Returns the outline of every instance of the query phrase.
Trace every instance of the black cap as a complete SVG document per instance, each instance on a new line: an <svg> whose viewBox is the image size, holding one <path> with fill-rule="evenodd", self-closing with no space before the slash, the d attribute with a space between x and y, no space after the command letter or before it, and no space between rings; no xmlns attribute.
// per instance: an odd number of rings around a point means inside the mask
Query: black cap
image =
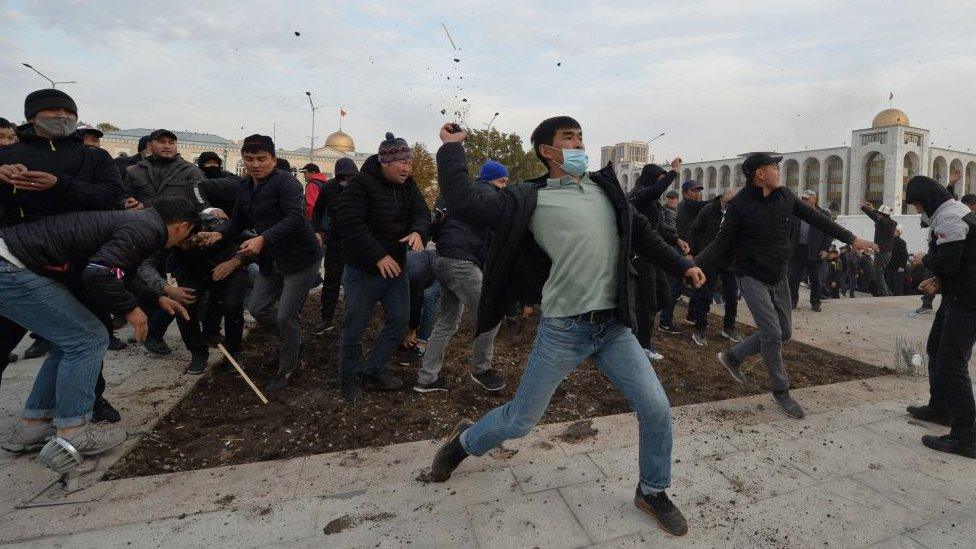
<svg viewBox="0 0 976 549"><path fill-rule="evenodd" d="M244 139L242 147L242 151L248 150L252 152L261 151L269 152L272 156L276 155L275 145L271 137L265 135L253 134Z"/></svg>
<svg viewBox="0 0 976 549"><path fill-rule="evenodd" d="M678 198L679 196L678 192L674 190L670 190L665 194L665 198L668 199L674 198Z"/></svg>
<svg viewBox="0 0 976 549"><path fill-rule="evenodd" d="M148 146L150 139L151 138L147 135L140 138L138 144L138 151L140 152L146 149Z"/></svg>
<svg viewBox="0 0 976 549"><path fill-rule="evenodd" d="M149 140L153 141L163 137L167 137L174 140L178 140L177 136L172 131L165 129L158 129L149 134Z"/></svg>
<svg viewBox="0 0 976 549"><path fill-rule="evenodd" d="M299 171L304 172L317 173L321 173L319 166L313 163L308 163L302 167Z"/></svg>
<svg viewBox="0 0 976 549"><path fill-rule="evenodd" d="M100 138L104 136L103 132L97 128L87 125L77 127L76 132L79 135L91 134L96 136Z"/></svg>
<svg viewBox="0 0 976 549"><path fill-rule="evenodd" d="M694 180L690 180L683 183L681 187L682 192L686 192L690 190L701 190L704 188L701 184Z"/></svg>
<svg viewBox="0 0 976 549"><path fill-rule="evenodd" d="M742 172L747 178L751 178L755 171L763 166L777 164L781 161L783 157L769 152L758 152L749 154L747 158L743 162L741 166Z"/></svg>
<svg viewBox="0 0 976 549"><path fill-rule="evenodd" d="M78 109L73 99L63 91L51 88L53 89L43 89L32 92L26 97L24 107L26 120L34 118L39 111L47 109L63 108L77 115Z"/></svg>
<svg viewBox="0 0 976 549"><path fill-rule="evenodd" d="M209 161L217 161L222 167L222 160L216 152L212 151L205 151L198 157L197 162L198 167L202 168L205 163Z"/></svg>
<svg viewBox="0 0 976 549"><path fill-rule="evenodd" d="M350 158L343 157L337 160L335 166L335 176L348 175L355 175L359 173L359 171L354 161Z"/></svg>

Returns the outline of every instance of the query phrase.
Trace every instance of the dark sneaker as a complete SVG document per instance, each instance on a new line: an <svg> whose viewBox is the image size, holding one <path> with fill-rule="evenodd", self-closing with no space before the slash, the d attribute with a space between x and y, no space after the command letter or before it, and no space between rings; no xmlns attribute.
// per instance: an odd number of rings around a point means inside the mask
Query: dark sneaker
<svg viewBox="0 0 976 549"><path fill-rule="evenodd" d="M144 343L146 350L154 354L163 355L168 355L172 353L172 349L162 340L151 339L147 338Z"/></svg>
<svg viewBox="0 0 976 549"><path fill-rule="evenodd" d="M659 326L659 330L666 334L671 335L681 335L682 331L672 325L663 325L663 324Z"/></svg>
<svg viewBox="0 0 976 549"><path fill-rule="evenodd" d="M811 310L814 312L822 312L821 303L813 303L811 306Z"/></svg>
<svg viewBox="0 0 976 549"><path fill-rule="evenodd" d="M734 327L730 329L724 327L720 333L721 336L726 338L734 343L738 343L742 341L742 334Z"/></svg>
<svg viewBox="0 0 976 549"><path fill-rule="evenodd" d="M922 436L922 442L925 446L938 451L955 454L965 457L976 459L976 441L972 438L965 442L951 434L941 436L929 435Z"/></svg>
<svg viewBox="0 0 976 549"><path fill-rule="evenodd" d="M109 341L108 350L117 351L126 349L128 346L128 344L122 341L113 333L110 336Z"/></svg>
<svg viewBox="0 0 976 549"><path fill-rule="evenodd" d="M278 373L273 376L269 382L265 385L264 390L266 392L271 392L279 390L288 385L294 378L298 377L299 368L297 367L290 371L285 373Z"/></svg>
<svg viewBox="0 0 976 549"><path fill-rule="evenodd" d="M92 417L91 421L93 424L114 423L120 421L121 417L120 413L106 400L100 397L96 397L92 412Z"/></svg>
<svg viewBox="0 0 976 549"><path fill-rule="evenodd" d="M44 338L37 337L34 341L25 351L23 355L25 359L30 359L42 357L50 351L52 344Z"/></svg>
<svg viewBox="0 0 976 549"><path fill-rule="evenodd" d="M17 362L19 358L18 354L13 353L9 353L8 356L8 364Z"/></svg>
<svg viewBox="0 0 976 549"><path fill-rule="evenodd" d="M460 443L460 437L462 433L473 425L473 422L467 419L462 419L457 425L447 441L438 450L433 459L430 475L430 479L434 482L443 482L449 479L453 472L468 455Z"/></svg>
<svg viewBox="0 0 976 549"><path fill-rule="evenodd" d="M362 395L362 390L358 382L353 382L349 383L342 383L341 388L341 396L344 401L351 404L356 402Z"/></svg>
<svg viewBox="0 0 976 549"><path fill-rule="evenodd" d="M723 351L718 353L717 358L734 380L741 384L746 384L746 379L742 371L741 364L734 360L734 358L727 352Z"/></svg>
<svg viewBox="0 0 976 549"><path fill-rule="evenodd" d="M198 375L202 374L206 371L208 362L208 355L192 355L190 365L186 368L185 373L194 375Z"/></svg>
<svg viewBox="0 0 976 549"><path fill-rule="evenodd" d="M92 423L88 423L70 435L63 438L71 444L80 453L84 456L94 456L108 451L114 448L126 440L127 434L125 430L113 428L95 428Z"/></svg>
<svg viewBox="0 0 976 549"><path fill-rule="evenodd" d="M325 334L325 333L334 329L334 323L330 321L325 321L323 320L318 323L311 329L311 333L317 336Z"/></svg>
<svg viewBox="0 0 976 549"><path fill-rule="evenodd" d="M699 346L706 346L707 342L706 333L704 329L700 329L696 328L693 332L692 339L695 344Z"/></svg>
<svg viewBox="0 0 976 549"><path fill-rule="evenodd" d="M801 405L797 402L789 395L788 390L780 393L774 393L773 396L775 401L787 416L796 419L800 419L805 417L805 412Z"/></svg>
<svg viewBox="0 0 976 549"><path fill-rule="evenodd" d="M424 355L424 351L415 346L409 349L406 349L401 352L397 362L402 366L409 366L421 360Z"/></svg>
<svg viewBox="0 0 976 549"><path fill-rule="evenodd" d="M933 309L932 306L927 305L923 305L916 309L916 314L926 314L932 312Z"/></svg>
<svg viewBox="0 0 976 549"><path fill-rule="evenodd" d="M951 427L951 418L945 413L941 413L933 409L927 405L921 406L908 406L907 411L909 414L920 420L938 424L944 426Z"/></svg>
<svg viewBox="0 0 976 549"><path fill-rule="evenodd" d="M366 390L373 391L395 391L401 388L403 383L399 378L389 373L383 373L381 374L369 374L363 376L363 386Z"/></svg>
<svg viewBox="0 0 976 549"><path fill-rule="evenodd" d="M655 518L661 528L670 534L676 536L684 536L688 530L687 521L681 512L670 500L664 491L655 495L643 494L638 484L635 496L635 505L642 511Z"/></svg>
<svg viewBox="0 0 976 549"><path fill-rule="evenodd" d="M413 391L423 394L440 391L448 391L448 386L442 377L439 377L431 382L425 384L418 382L413 386Z"/></svg>
<svg viewBox="0 0 976 549"><path fill-rule="evenodd" d="M51 423L35 425L29 425L21 423L17 423L14 427L10 438L0 445L4 450L15 453L26 453L40 450L55 433L55 429Z"/></svg>
<svg viewBox="0 0 976 549"><path fill-rule="evenodd" d="M493 369L489 369L484 372L476 374L472 372L471 378L475 383L479 385L484 389L490 392L494 392L503 389L506 385L504 379L499 376Z"/></svg>

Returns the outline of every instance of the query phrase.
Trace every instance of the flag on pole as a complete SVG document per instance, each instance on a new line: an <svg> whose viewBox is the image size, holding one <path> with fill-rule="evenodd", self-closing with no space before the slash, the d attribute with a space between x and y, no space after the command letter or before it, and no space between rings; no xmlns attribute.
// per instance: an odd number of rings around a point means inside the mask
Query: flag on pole
<svg viewBox="0 0 976 549"><path fill-rule="evenodd" d="M345 110L341 109L340 110L340 116L343 117L347 115L347 112Z"/></svg>
<svg viewBox="0 0 976 549"><path fill-rule="evenodd" d="M890 92L889 101L893 99L893 92Z"/></svg>

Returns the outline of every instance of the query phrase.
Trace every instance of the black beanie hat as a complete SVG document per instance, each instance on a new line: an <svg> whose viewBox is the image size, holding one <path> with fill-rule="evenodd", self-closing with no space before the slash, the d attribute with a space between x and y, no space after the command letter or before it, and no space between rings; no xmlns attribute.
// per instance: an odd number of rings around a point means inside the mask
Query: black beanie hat
<svg viewBox="0 0 976 549"><path fill-rule="evenodd" d="M25 118L29 120L35 117L38 112L45 109L59 108L63 108L73 113L77 116L78 110L74 100L68 95L61 90L53 89L42 89L30 93L25 99Z"/></svg>
<svg viewBox="0 0 976 549"><path fill-rule="evenodd" d="M335 176L348 175L355 175L359 173L358 169L355 163L352 159L345 157L338 159L335 165Z"/></svg>
<svg viewBox="0 0 976 549"><path fill-rule="evenodd" d="M205 162L214 160L218 162L218 164L222 166L222 160L215 152L211 151L205 151L198 157L197 162L198 167L202 169Z"/></svg>
<svg viewBox="0 0 976 549"><path fill-rule="evenodd" d="M401 160L412 159L413 153L406 141L402 138L396 138L392 132L385 133L385 140L380 144L378 152L378 161L381 163L389 163Z"/></svg>

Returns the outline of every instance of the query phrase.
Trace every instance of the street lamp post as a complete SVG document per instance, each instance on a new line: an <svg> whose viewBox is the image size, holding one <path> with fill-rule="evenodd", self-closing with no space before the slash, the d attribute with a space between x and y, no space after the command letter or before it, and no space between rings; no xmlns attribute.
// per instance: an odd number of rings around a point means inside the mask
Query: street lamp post
<svg viewBox="0 0 976 549"><path fill-rule="evenodd" d="M319 108L314 105L311 92L305 91L307 96L310 104L312 116L311 121L310 149L309 156L310 162L314 162L314 142L315 120L315 111Z"/></svg>
<svg viewBox="0 0 976 549"><path fill-rule="evenodd" d="M22 65L36 73L46 80L51 84L51 87L56 89L57 84L69 84L78 83L75 81L55 81L42 73L35 68L31 65L27 63L22 63Z"/></svg>

